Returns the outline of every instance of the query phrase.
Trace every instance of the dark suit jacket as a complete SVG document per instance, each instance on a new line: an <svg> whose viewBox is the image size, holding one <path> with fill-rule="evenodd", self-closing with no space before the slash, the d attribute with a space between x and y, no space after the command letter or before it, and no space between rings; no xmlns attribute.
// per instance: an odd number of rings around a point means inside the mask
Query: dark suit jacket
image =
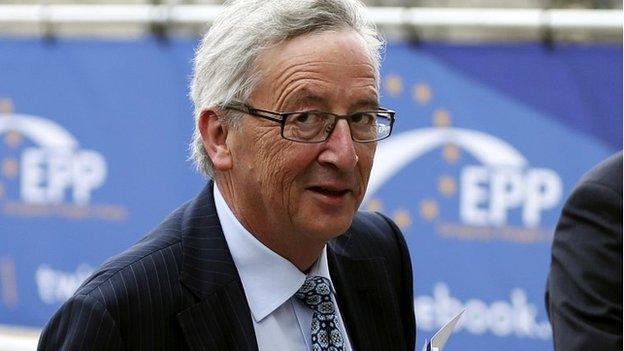
<svg viewBox="0 0 624 351"><path fill-rule="evenodd" d="M198 197L177 209L157 228L129 250L109 260L86 281L52 318L44 330L39 343L39 350L258 350L249 308L240 279L223 235L216 212L211 182ZM405 242L399 230L391 221L379 214L357 213L349 231L328 243L328 263L336 291L336 297L354 349L358 351L373 350L413 350L415 345L415 325L413 304L411 263Z"/></svg>
<svg viewBox="0 0 624 351"><path fill-rule="evenodd" d="M556 230L552 248L552 259L546 294L546 306L552 326L555 349L567 351L582 350L622 350L622 263L622 152L608 159L586 174L575 188L566 203Z"/></svg>

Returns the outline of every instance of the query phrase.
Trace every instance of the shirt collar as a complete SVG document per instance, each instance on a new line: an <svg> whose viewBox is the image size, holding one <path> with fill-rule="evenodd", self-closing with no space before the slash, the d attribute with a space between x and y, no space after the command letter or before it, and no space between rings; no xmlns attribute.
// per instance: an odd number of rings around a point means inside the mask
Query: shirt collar
<svg viewBox="0 0 624 351"><path fill-rule="evenodd" d="M227 243L242 282L250 309L255 321L259 322L293 296L303 284L306 278L306 274L302 273L296 266L264 245L239 222L225 201L216 184L214 190L214 196L217 213ZM316 262L310 269L309 276L321 276L326 278L330 281L332 292L334 290L329 271L325 246Z"/></svg>

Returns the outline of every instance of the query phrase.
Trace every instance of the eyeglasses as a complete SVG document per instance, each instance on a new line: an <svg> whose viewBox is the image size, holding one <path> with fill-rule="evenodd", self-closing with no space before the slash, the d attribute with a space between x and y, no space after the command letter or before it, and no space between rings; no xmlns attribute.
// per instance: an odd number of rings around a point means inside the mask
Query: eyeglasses
<svg viewBox="0 0 624 351"><path fill-rule="evenodd" d="M254 108L241 102L235 102L225 106L224 108L280 123L281 129L281 136L287 140L305 143L321 143L328 139L340 119L345 119L350 127L351 136L353 141L361 143L375 142L386 138L390 136L394 122L395 111L382 108L378 110L363 111L347 115L340 115L316 110L293 112L277 112Z"/></svg>

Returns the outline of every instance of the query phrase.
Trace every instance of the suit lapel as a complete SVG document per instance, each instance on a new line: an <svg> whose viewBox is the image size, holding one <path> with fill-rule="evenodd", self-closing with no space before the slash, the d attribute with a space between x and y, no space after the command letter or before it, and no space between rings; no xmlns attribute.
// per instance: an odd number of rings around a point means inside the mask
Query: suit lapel
<svg viewBox="0 0 624 351"><path fill-rule="evenodd" d="M191 350L258 350L254 331L242 287L239 282L234 281L219 289L199 303L178 314L178 319L186 338L188 344Z"/></svg>
<svg viewBox="0 0 624 351"><path fill-rule="evenodd" d="M182 229L183 261L181 271L181 282L199 299L198 303L179 313L177 318L191 350L245 350L254 351L258 349L250 312L241 282L223 234L214 203L212 182L209 182L202 192L187 208L183 216Z"/></svg>
<svg viewBox="0 0 624 351"><path fill-rule="evenodd" d="M384 258L351 259L347 253L348 240L351 233L347 233L334 242L330 242L328 253L328 262L333 283L336 290L338 304L353 348L358 351L391 350L402 350L407 349L399 333L402 327L399 325L400 317L393 292L383 287L390 286Z"/></svg>

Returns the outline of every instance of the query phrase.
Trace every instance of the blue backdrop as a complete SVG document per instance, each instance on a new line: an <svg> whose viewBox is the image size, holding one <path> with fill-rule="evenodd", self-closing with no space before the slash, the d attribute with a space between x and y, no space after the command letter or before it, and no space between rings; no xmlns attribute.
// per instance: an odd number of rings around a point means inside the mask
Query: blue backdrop
<svg viewBox="0 0 624 351"><path fill-rule="evenodd" d="M397 110L396 132L390 139L380 143L364 208L379 210L394 218L403 230L412 254L419 345L456 312L466 307L463 319L447 350L550 350L552 337L543 302L552 233L563 203L576 181L586 170L622 147L622 58L620 45L556 45L552 50L536 43L469 45L391 43L388 47L382 70L382 105ZM41 326L101 261L131 245L178 205L198 192L205 181L185 158L193 125L192 106L186 94L195 39L158 40L147 38L133 41L0 39L0 324Z"/></svg>

